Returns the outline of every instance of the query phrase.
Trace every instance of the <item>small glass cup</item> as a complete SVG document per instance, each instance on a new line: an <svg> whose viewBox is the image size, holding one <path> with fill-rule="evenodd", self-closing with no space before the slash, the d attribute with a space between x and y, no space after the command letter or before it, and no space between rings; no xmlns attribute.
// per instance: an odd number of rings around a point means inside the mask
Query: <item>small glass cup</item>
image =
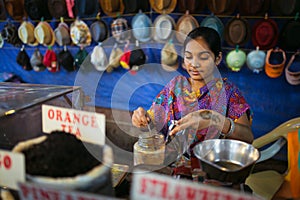
<svg viewBox="0 0 300 200"><path fill-rule="evenodd" d="M140 135L139 139L134 145L134 165L144 164L155 165L162 165L164 161L165 153L165 149L164 136L160 134L155 134L148 137L143 137Z"/></svg>

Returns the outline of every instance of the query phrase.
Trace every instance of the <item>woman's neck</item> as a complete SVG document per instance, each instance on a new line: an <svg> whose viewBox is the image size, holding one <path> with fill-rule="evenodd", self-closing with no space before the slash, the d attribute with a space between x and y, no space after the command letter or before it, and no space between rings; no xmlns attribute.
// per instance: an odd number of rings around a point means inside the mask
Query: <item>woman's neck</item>
<svg viewBox="0 0 300 200"><path fill-rule="evenodd" d="M189 81L193 90L193 91L197 91L198 90L204 86L209 82L214 79L213 78L212 76L211 78L201 79L202 80L197 80L190 78L189 77Z"/></svg>

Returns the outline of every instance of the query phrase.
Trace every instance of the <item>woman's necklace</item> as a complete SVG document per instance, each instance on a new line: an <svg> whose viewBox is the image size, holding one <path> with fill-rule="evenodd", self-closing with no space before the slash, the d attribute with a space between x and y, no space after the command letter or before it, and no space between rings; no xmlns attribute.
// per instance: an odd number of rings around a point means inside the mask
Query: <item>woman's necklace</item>
<svg viewBox="0 0 300 200"><path fill-rule="evenodd" d="M198 99L201 95L201 93L200 88L201 88L206 85L204 84L206 83L204 83L200 81L196 81L191 78L189 78L189 83L190 81L192 91L196 96Z"/></svg>

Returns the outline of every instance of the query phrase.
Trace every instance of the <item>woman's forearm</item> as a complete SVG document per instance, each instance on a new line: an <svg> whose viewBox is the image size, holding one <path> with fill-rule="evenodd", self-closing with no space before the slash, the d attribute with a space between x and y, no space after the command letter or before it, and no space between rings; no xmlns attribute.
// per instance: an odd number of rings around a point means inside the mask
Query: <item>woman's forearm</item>
<svg viewBox="0 0 300 200"><path fill-rule="evenodd" d="M233 125L231 125L231 123L229 119L227 118L225 118L224 123L224 125L218 129L225 135L225 137L231 139L235 139L243 141L248 143L252 143L254 138L253 139L253 134L250 127L247 125L232 121L235 124ZM230 130L232 126L234 126L234 129L232 133L229 133ZM229 136L226 136L227 134Z"/></svg>
<svg viewBox="0 0 300 200"><path fill-rule="evenodd" d="M207 128L210 126L214 126L227 138L240 140L249 143L253 143L253 135L251 130L251 126L246 114L243 115L235 122L217 112L212 110L203 109L191 113L187 115L181 119L177 122L177 126L172 130L170 134L173 135L177 132L184 129L188 128L192 128L200 130ZM225 136L228 135L228 137Z"/></svg>

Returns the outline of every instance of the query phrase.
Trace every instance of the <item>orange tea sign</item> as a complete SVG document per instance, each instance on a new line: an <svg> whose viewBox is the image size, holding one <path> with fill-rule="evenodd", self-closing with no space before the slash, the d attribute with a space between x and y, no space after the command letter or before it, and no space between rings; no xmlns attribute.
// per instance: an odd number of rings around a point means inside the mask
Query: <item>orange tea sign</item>
<svg viewBox="0 0 300 200"><path fill-rule="evenodd" d="M47 105L42 105L42 113L43 133L50 133L57 130L67 132L75 135L86 141L102 145L105 143L105 115L103 114L72 109L53 106Z"/></svg>

